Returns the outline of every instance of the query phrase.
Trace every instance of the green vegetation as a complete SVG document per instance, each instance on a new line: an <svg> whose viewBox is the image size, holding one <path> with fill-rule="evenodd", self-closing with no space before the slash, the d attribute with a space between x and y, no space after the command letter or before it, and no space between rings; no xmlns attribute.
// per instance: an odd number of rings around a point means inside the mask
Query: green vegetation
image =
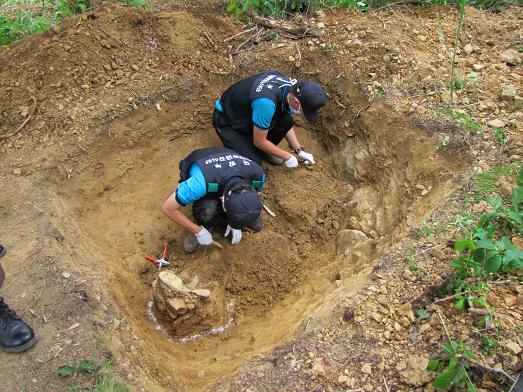
<svg viewBox="0 0 523 392"><path fill-rule="evenodd" d="M470 360L475 360L477 357L473 354L465 343L461 342L456 342L449 338L449 343L442 346L448 357L444 359L434 359L428 362L427 370L438 373L433 382L435 388L447 390L454 386L462 387L466 386L469 391L473 392L477 391L468 373L468 369L470 366Z"/></svg>
<svg viewBox="0 0 523 392"><path fill-rule="evenodd" d="M488 304L489 280L498 279L523 269L523 250L515 247L510 238L523 235L523 166L516 172L514 164L496 168L489 172L476 175L472 198L466 202L484 203L486 212L475 215L464 214L462 219L454 219L454 224L461 222L463 229L463 237L454 242L454 248L460 255L449 263L457 273L445 289L452 294L448 299L453 299L455 307L458 311L467 308L484 308L486 314L479 323L482 330L497 330L498 321L495 317L494 308ZM466 369L476 364L476 357L464 343L453 341L446 330L449 343L442 346L447 356L429 361L428 370L438 373L433 382L434 387L447 390L455 386L466 387L470 392L477 391ZM498 346L497 338L485 334L479 336L478 345L486 356L492 356ZM515 183L509 196L498 191L496 184L502 176L511 177Z"/></svg>
<svg viewBox="0 0 523 392"><path fill-rule="evenodd" d="M229 0L227 11L231 13L235 13L239 18L244 18L250 15L256 15L280 19L287 19L298 13L307 14L322 9L336 7L357 9L364 12L379 8L398 1L395 0ZM464 10L464 7L468 5L483 9L490 9L498 12L502 7L510 5L517 5L520 0L419 0L423 6L437 5L458 6L462 18ZM458 29L458 36L459 36L463 19L461 19Z"/></svg>
<svg viewBox="0 0 523 392"><path fill-rule="evenodd" d="M100 366L96 365L93 361L87 360L81 360L77 367L66 365L60 366L57 370L58 374L64 378L70 378L82 374L93 378L94 388L89 390L96 392L130 392L130 387L127 385L119 383L112 369L112 361L108 359ZM83 388L81 390L76 386L72 386L71 390L74 391L87 390Z"/></svg>
<svg viewBox="0 0 523 392"><path fill-rule="evenodd" d="M479 133L484 131L483 126L479 124L475 118L462 110L458 110L447 108L441 112L441 115L455 122L458 128L468 133Z"/></svg>
<svg viewBox="0 0 523 392"><path fill-rule="evenodd" d="M56 24L60 23L63 18L87 11L90 7L90 0L4 0L0 12L0 45L8 45L29 35L43 31ZM123 0L126 4L136 7L147 8L148 6L145 0Z"/></svg>

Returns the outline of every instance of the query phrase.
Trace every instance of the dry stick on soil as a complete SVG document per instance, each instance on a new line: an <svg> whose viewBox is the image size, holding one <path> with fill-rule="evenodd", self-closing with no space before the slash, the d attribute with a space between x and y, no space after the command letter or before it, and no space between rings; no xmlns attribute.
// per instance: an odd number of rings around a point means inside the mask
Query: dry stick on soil
<svg viewBox="0 0 523 392"><path fill-rule="evenodd" d="M341 107L344 109L346 109L346 106L341 103L335 98L334 97L335 102Z"/></svg>
<svg viewBox="0 0 523 392"><path fill-rule="evenodd" d="M252 31L256 29L258 27L256 26L251 28L240 32L236 34L225 39L224 40L223 42L227 42L239 36Z"/></svg>
<svg viewBox="0 0 523 392"><path fill-rule="evenodd" d="M460 293L457 293L453 295L443 298L435 300L433 303L438 303L443 302L456 297L457 296L466 294L470 292L470 290L465 291Z"/></svg>
<svg viewBox="0 0 523 392"><path fill-rule="evenodd" d="M502 369L500 368L493 368L481 362L471 358L464 354L460 354L455 356L458 358L462 358L468 361L474 365L484 369L490 372L493 372L504 376L514 383L517 381Z"/></svg>
<svg viewBox="0 0 523 392"><path fill-rule="evenodd" d="M384 376L382 374L383 383L384 381L385 390L386 392L390 392L390 389Z"/></svg>
<svg viewBox="0 0 523 392"><path fill-rule="evenodd" d="M33 99L33 103L29 111L29 112L28 116L20 126L14 131L8 134L0 136L0 141L3 140L7 139L15 135L21 131L26 124L30 121L34 114L36 110L36 106L37 102L35 97L31 96L32 101Z"/></svg>
<svg viewBox="0 0 523 392"><path fill-rule="evenodd" d="M255 15L251 15L255 23L263 26L275 29L284 31L291 34L302 37L307 35L310 36L319 36L319 34L314 30L306 26L299 26L284 22L277 22L271 19L266 18Z"/></svg>
<svg viewBox="0 0 523 392"><path fill-rule="evenodd" d="M362 111L364 111L368 109L371 105L369 103L368 105L358 111L356 115L352 118L347 127L348 128L350 128L353 122L358 118Z"/></svg>
<svg viewBox="0 0 523 392"><path fill-rule="evenodd" d="M209 34L204 30L203 31L203 32L206 37L212 45L215 50L217 49L217 47L213 40L211 38Z"/></svg>

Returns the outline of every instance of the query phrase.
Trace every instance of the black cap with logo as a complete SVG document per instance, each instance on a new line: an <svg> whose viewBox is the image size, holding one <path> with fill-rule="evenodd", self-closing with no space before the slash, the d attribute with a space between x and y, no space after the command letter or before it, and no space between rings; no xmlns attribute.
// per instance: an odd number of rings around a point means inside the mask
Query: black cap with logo
<svg viewBox="0 0 523 392"><path fill-rule="evenodd" d="M326 104L326 96L324 91L318 83L306 80L300 80L292 87L291 91L300 102L304 115L309 122L313 124L317 123L319 119L318 109L322 107Z"/></svg>
<svg viewBox="0 0 523 392"><path fill-rule="evenodd" d="M228 224L234 229L241 230L248 226L253 224L260 215L262 207L262 202L256 190L249 184L241 180L240 184L236 184L224 194L224 204L226 211Z"/></svg>

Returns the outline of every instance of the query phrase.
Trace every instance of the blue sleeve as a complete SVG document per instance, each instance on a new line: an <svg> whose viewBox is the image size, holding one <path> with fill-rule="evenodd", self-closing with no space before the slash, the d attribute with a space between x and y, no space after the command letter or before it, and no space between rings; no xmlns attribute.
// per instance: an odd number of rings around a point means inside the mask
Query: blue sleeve
<svg viewBox="0 0 523 392"><path fill-rule="evenodd" d="M185 181L179 184L176 190L176 199L179 204L183 206L190 204L201 198L206 195L207 191L207 185L203 174L200 168L197 164L192 164L189 171L190 177Z"/></svg>
<svg viewBox="0 0 523 392"><path fill-rule="evenodd" d="M276 104L267 98L257 98L251 103L251 107L253 111L252 118L253 123L258 127L262 129L267 129L269 128L276 109Z"/></svg>

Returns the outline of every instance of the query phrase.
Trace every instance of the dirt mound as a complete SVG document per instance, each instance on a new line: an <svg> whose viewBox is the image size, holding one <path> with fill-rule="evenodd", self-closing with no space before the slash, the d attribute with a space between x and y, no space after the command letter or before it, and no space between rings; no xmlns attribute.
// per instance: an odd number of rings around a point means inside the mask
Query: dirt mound
<svg viewBox="0 0 523 392"><path fill-rule="evenodd" d="M17 134L1 142L0 187L16 187L0 195L0 222L6 231L1 240L14 247L13 256L38 272L22 282L17 279L5 291L19 308L31 306L35 327L45 336L30 354L46 364L34 372L37 382L27 388L45 389L45 385L60 385L53 370L64 362L112 352L129 382L149 390L247 389L280 390L291 373L295 389L311 389L346 365L345 380L336 386L377 390L383 386L367 372L381 371L405 386L416 371L407 360L399 371L392 364L410 354L392 355L407 341L411 321L402 305L416 299L418 291L441 279L447 264L440 258L424 279L403 278L407 234L451 195L473 155L485 154L482 167L496 161L496 156L483 136L467 135L451 149L440 148L445 137L462 137L461 129L451 126L431 127L426 107L440 103L449 71L444 44L438 41L438 18L447 37L452 37L456 19L453 10L406 8L365 15L335 9L316 16L326 27L318 38L264 42L251 51L228 56L246 37L224 40L240 31L233 19L187 11L151 12L113 4L74 18L42 34L0 50L0 138L28 120ZM277 217L263 216L264 228L260 233L246 233L240 246L233 246L217 235L225 249L205 249L189 256L181 250L185 232L162 216L159 206L177 184L179 160L195 148L220 144L209 123L214 101L225 87L246 74L276 68L295 77L314 79L324 84L330 101L317 128L298 120L298 133L302 144L318 158L316 166L289 171L281 167L266 167L268 182L261 196ZM221 282L226 303L234 303L234 324L223 333L180 344L156 329L146 316L156 271L142 256L160 251L169 240L172 270L187 282L197 275L201 282ZM465 35L474 49L460 60L458 71L464 75L472 64L483 64L478 84L457 94L477 107L482 124L501 116L506 125L508 154L520 154L522 144L515 139L522 120L516 100L497 102L500 76L509 84L518 81L522 70L500 60L505 49L515 40L523 15L518 7L503 17L468 9ZM88 339L99 331L107 338L101 350L94 351ZM346 306L358 323L346 324L337 318ZM5 385L26 385L24 375L9 366L15 376ZM421 338L409 352L429 353ZM483 111L476 89L482 89L488 100ZM64 293L76 293L58 313ZM33 279L42 280L41 293L30 287ZM213 384L241 369L237 376L212 388ZM6 270L16 270L18 262L9 258ZM80 335L76 350L64 350ZM382 252L399 243L398 254ZM501 46L491 45L493 30ZM252 357L277 347L265 357ZM188 3L178 3L175 8L188 9ZM31 231L24 233L26 222L32 222ZM53 330L65 333L52 340ZM36 239L25 245L24 236Z"/></svg>

